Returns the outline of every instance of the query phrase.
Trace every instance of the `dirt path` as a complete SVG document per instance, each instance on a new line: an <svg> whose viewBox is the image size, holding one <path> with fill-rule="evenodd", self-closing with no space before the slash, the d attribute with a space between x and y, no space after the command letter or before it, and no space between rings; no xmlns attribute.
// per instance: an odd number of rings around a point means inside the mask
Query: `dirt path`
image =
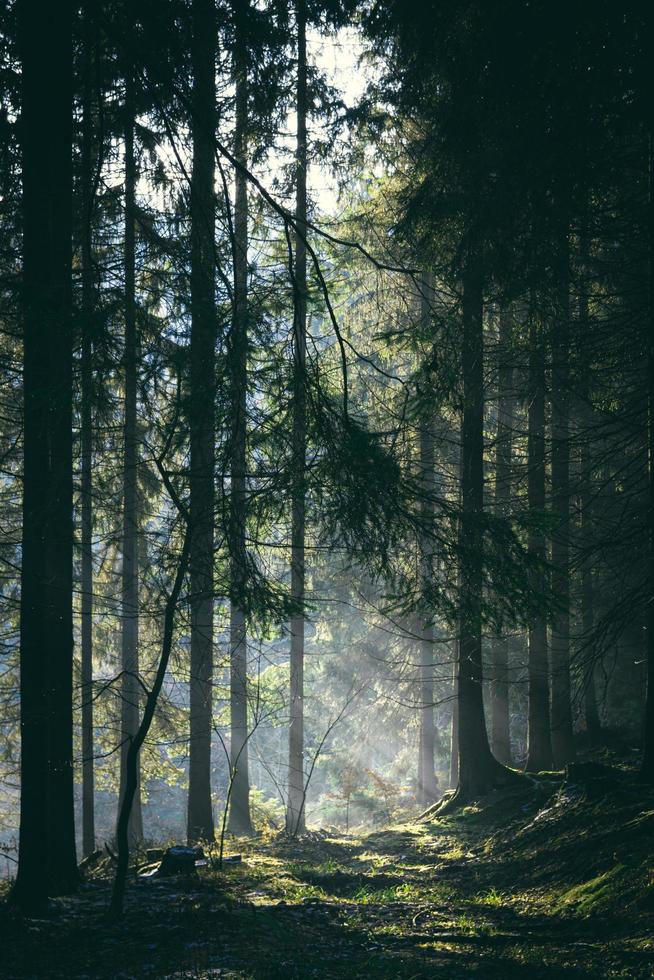
<svg viewBox="0 0 654 980"><path fill-rule="evenodd" d="M501 862L488 843L488 827L463 819L382 831L362 837L316 835L300 842L260 843L245 851L243 863L185 880L142 881L131 885L125 923L113 926L105 920L109 883L100 879L86 885L78 897L56 902L48 918L20 922L4 914L1 921L0 976L11 978L215 978L265 980L297 978L498 978L645 978L654 976L653 945L618 916L583 918L551 911L545 889L531 886L527 857Z"/></svg>

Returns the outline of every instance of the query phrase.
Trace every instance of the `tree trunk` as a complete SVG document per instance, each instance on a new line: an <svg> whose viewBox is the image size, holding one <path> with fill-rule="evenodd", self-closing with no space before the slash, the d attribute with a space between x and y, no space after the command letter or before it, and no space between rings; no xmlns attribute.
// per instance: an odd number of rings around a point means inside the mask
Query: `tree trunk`
<svg viewBox="0 0 654 980"><path fill-rule="evenodd" d="M592 566L590 561L584 557L581 572L581 586L582 628L584 647L584 715L589 742L592 747L601 743L601 725L599 715L595 677L595 658L590 643L594 628L594 595ZM586 543L592 533L588 511L590 507L589 495L586 491L582 500L582 535Z"/></svg>
<svg viewBox="0 0 654 980"><path fill-rule="evenodd" d="M11 898L23 909L39 908L48 895L71 891L77 883L73 799L72 720L72 669L73 647L72 604L73 511L72 446L72 308L71 285L72 211L72 8L69 3L47 6L28 0L19 6L19 36L22 71L23 257L24 355L24 469L21 592L21 810L18 873Z"/></svg>
<svg viewBox="0 0 654 980"><path fill-rule="evenodd" d="M125 284L124 417L123 504L122 554L122 648L120 801L122 801L126 786L126 768L129 749L138 727L139 707L139 661L138 638L139 625L138 510L137 368L138 362L138 346L136 320L135 270L135 197L136 167L134 145L134 129L135 117L133 85L128 69L126 81L125 108L125 214L124 269ZM142 841L143 833L141 808L139 763L137 758L137 781L133 805L130 809L130 846L135 847Z"/></svg>
<svg viewBox="0 0 654 980"><path fill-rule="evenodd" d="M93 453L92 403L93 397L93 347L94 291L92 255L93 167L93 54L94 32L93 3L87 0L84 9L84 61L81 175L83 213L81 259L82 289L81 388L81 611L82 789L82 850L85 857L95 851L94 786L93 682L93 554L92 545L93 523L92 479Z"/></svg>
<svg viewBox="0 0 654 980"><path fill-rule="evenodd" d="M425 806L435 801L438 794L435 775L434 756L435 727L434 720L434 630L430 610L424 600L424 595L434 575L433 542L436 485L434 423L432 407L422 411L419 432L421 500L420 505L420 515L423 533L420 544L420 574L423 599L418 615L420 663L420 725L418 781L418 801ZM424 333L428 335L433 299L433 289L431 277L428 273L423 276L420 286L421 319Z"/></svg>
<svg viewBox="0 0 654 980"><path fill-rule="evenodd" d="M601 727L597 702L595 675L595 655L591 645L594 631L594 590L591 552L593 540L592 513L593 499L591 442L593 415L591 404L590 377L589 365L585 363L582 367L584 381L579 416L586 430L581 432L581 490L580 494L582 558L581 569L581 608L584 673L583 684L583 702L585 723L590 745L595 746L601 742ZM589 244L587 228L583 226L580 237L581 267L581 279L579 295L579 326L581 337L588 337L590 328L588 294L586 279L588 272Z"/></svg>
<svg viewBox="0 0 654 980"><path fill-rule="evenodd" d="M131 809L136 800L139 780L138 763L139 752L149 731L164 681L173 645L175 613L188 567L190 548L190 534L187 528L180 558L172 588L165 605L161 651L154 682L146 697L143 716L129 744L125 770L125 791L121 800L117 824L117 838L118 859L112 892L110 911L112 916L116 918L122 915L125 889L129 862L130 844Z"/></svg>
<svg viewBox="0 0 654 980"><path fill-rule="evenodd" d="M249 806L248 740L247 640L246 622L243 605L247 583L246 522L246 418L248 318L247 274L248 224L247 179L238 168L235 173L234 238L234 292L230 363L232 395L231 442L231 499L229 523L231 582L230 615L230 713L231 721L230 766L233 774L228 829L234 835L251 835L252 827ZM248 10L248 0L236 0L236 37L234 63L236 91L235 157L244 167L247 163L248 89L244 23Z"/></svg>
<svg viewBox="0 0 654 980"><path fill-rule="evenodd" d="M647 343L648 347L648 434L649 454L648 477L648 529L649 535L648 550L647 595L648 593L646 642L647 648L647 680L645 710L643 732L643 756L641 768L641 779L654 784L654 130L650 125L649 150L649 192L648 215L649 247L649 301Z"/></svg>
<svg viewBox="0 0 654 980"><path fill-rule="evenodd" d="M569 537L570 533L569 438L569 322L570 312L569 289L569 245L567 230L562 234L560 244L558 313L552 335L552 508L556 521L552 536L552 570L553 586L561 607L555 611L552 621L551 654L552 687L551 692L551 738L554 763L559 769L575 758L571 702L570 655L570 626Z"/></svg>
<svg viewBox="0 0 654 980"><path fill-rule="evenodd" d="M452 666L452 708L450 732L450 755L449 778L449 785L451 789L455 789L458 783L459 765L459 749L458 742L459 720L458 683L459 643L458 638L454 642L454 652Z"/></svg>
<svg viewBox="0 0 654 980"><path fill-rule="evenodd" d="M190 510L191 532L190 576L191 598L190 742L187 835L190 843L215 838L211 796L211 744L212 722L214 511L215 373L216 310L214 278L215 255L214 244L215 201L214 194L215 76L215 12L213 0L193 0L193 166L191 186L192 262L191 272L190 419Z"/></svg>
<svg viewBox="0 0 654 980"><path fill-rule="evenodd" d="M526 770L535 772L552 769L552 760L549 709L549 687L547 633L547 623L544 615L535 614L530 621L528 635L528 725ZM535 313L531 310L529 332L529 398L528 421L528 503L531 516L542 515L545 509L545 360L541 328ZM528 534L528 549L530 557L536 562L532 582L534 592L541 596L545 593L545 572L546 542L542 531L532 525Z"/></svg>
<svg viewBox="0 0 654 980"><path fill-rule="evenodd" d="M307 257L305 244L307 208L307 64L306 41L306 1L298 0L296 9L298 54L297 80L296 219L299 232L295 242L294 325L294 374L292 447L294 476L292 492L291 565L291 597L297 608L291 620L289 766L286 830L290 834L301 833L305 827L304 723L304 614L302 609L305 589L305 494L304 489L306 446L306 400L305 387L307 288Z"/></svg>
<svg viewBox="0 0 654 980"><path fill-rule="evenodd" d="M498 345L499 349L498 394L498 420L496 441L495 490L495 509L497 517L505 517L511 497L511 474L512 432L514 420L513 366L511 362L511 322L508 312L503 309L500 314ZM507 636L497 636L492 639L492 675L490 687L491 703L491 743L495 757L502 763L509 764L511 759L509 702L509 645Z"/></svg>
<svg viewBox="0 0 654 980"><path fill-rule="evenodd" d="M463 294L463 344L462 361L463 395L462 450L462 481L460 535L461 568L460 573L460 637L458 675L459 731L459 766L457 799L461 802L491 791L504 769L491 754L487 736L482 693L482 622L481 599L483 575L482 559L483 543L483 416L484 400L483 377L483 318L482 277L478 255L470 254L464 275Z"/></svg>

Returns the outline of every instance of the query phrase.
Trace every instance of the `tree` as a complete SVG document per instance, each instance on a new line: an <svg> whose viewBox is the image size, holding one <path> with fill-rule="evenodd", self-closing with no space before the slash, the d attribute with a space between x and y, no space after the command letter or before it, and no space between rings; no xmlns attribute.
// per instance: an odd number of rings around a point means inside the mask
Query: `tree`
<svg viewBox="0 0 654 980"><path fill-rule="evenodd" d="M530 309L529 314L528 446L528 505L532 521L528 533L528 549L534 564L532 571L533 591L542 596L545 592L545 569L546 543L542 525L545 509L545 359L541 327L536 310ZM550 769L552 764L549 709L549 680L546 617L541 611L531 614L528 632L528 698L527 771L538 771Z"/></svg>
<svg viewBox="0 0 654 980"><path fill-rule="evenodd" d="M511 356L511 318L508 310L502 306L499 319L498 354L498 414L495 462L495 509L497 517L506 518L512 490L511 480L512 431L514 424L514 404L513 379L514 371ZM502 763L509 764L511 760L509 697L509 648L508 637L500 635L492 639L492 672L490 688L491 700L491 742L494 756Z"/></svg>
<svg viewBox="0 0 654 980"><path fill-rule="evenodd" d="M124 374L123 524L122 533L121 639L122 643L121 664L121 764L119 800L123 800L126 785L128 753L138 727L139 707L139 557L138 455L139 451L137 412L137 385L139 354L135 281L136 273L135 241L136 237L136 163L134 139L135 119L135 95L132 63L128 62L125 74L124 137L125 180L124 189L124 321L125 325L123 366ZM130 845L138 845L143 836L140 790L140 771L137 759L137 784L133 804L130 808Z"/></svg>
<svg viewBox="0 0 654 980"><path fill-rule="evenodd" d="M575 757L572 721L570 663L570 597L569 564L570 512L569 388L570 380L569 357L570 334L569 263L568 228L562 229L558 249L558 262L556 319L552 325L552 416L551 427L552 449L552 509L557 521L552 534L553 585L559 602L552 619L551 660L552 683L551 694L551 736L554 764L561 768Z"/></svg>
<svg viewBox="0 0 654 980"><path fill-rule="evenodd" d="M647 328L648 386L647 392L648 406L648 529L647 584L647 679L641 774L644 781L654 782L654 602L652 598L654 594L654 128L649 116L649 175L648 225L648 295Z"/></svg>
<svg viewBox="0 0 654 980"><path fill-rule="evenodd" d="M463 405L460 540L461 563L460 578L460 624L458 678L458 732L459 764L458 781L455 799L460 802L487 792L495 786L504 768L494 758L489 747L484 714L482 687L482 613L481 604L482 582L483 520L483 286L481 259L477 246L470 246L463 275L462 317L463 321L462 358Z"/></svg>
<svg viewBox="0 0 654 980"><path fill-rule="evenodd" d="M13 891L13 902L24 908L40 907L48 895L71 891L77 884L73 803L72 688L73 629L72 624L73 491L72 448L72 14L72 5L65 1L44 8L33 0L23 0L18 10L22 69L23 258L24 428L23 517L21 583L21 809L18 874Z"/></svg>
<svg viewBox="0 0 654 980"><path fill-rule="evenodd" d="M188 796L187 833L188 841L213 840L214 830L211 797L211 751L213 651L214 469L216 370L215 359L216 327L214 222L215 66L216 21L213 0L194 0L192 52L193 66L193 103L192 107L193 165L191 184L191 235L192 239L190 381L190 496L191 550L190 556L191 626L189 788Z"/></svg>
<svg viewBox="0 0 654 980"><path fill-rule="evenodd" d="M94 787L93 686L93 421L92 414L93 392L93 330L95 299L92 239L92 219L94 198L93 151L94 140L93 47L95 40L95 29L93 3L87 0L84 7L83 54L83 86L81 170L82 234L81 253L82 283L81 394L80 422L81 510L81 582L81 687L82 709L82 850L85 857L95 849Z"/></svg>
<svg viewBox="0 0 654 980"><path fill-rule="evenodd" d="M581 547L581 614L583 661L583 699L585 723L590 745L596 745L600 742L601 728L598 708L595 676L596 656L592 646L595 622L594 575L592 558L593 544L593 479L592 440L593 422L592 397L590 381L590 365L584 364L580 368L582 382L578 407L579 420L581 425L580 470L580 491L579 495ZM580 236L581 263L579 293L579 329L582 337L587 337L590 329L588 283L589 244L587 227L585 221Z"/></svg>
<svg viewBox="0 0 654 980"><path fill-rule="evenodd" d="M229 353L231 396L231 479L229 521L230 577L230 766L233 773L228 826L230 832L239 835L250 835L252 831L249 803L248 738L247 630L244 606L247 586L246 513L247 504L246 482L248 304L248 210L246 173L248 137L248 94L246 29L249 6L248 0L234 0L235 34L233 62L235 83L235 115L234 156L240 166L235 167L235 195L233 229L233 253L234 281L232 326Z"/></svg>
<svg viewBox="0 0 654 980"><path fill-rule="evenodd" d="M418 801L425 805L433 803L437 795L434 760L435 727L434 722L434 629L430 611L424 601L418 611L420 668L420 689L419 700L420 708L418 794ZM430 391L421 394L427 403L422 409L419 422L420 470L420 513L423 535L420 542L420 576L422 593L426 592L435 573L433 536L436 490L434 419ZM429 326L433 301L433 287L431 274L425 274L420 283L420 295L421 317L426 334Z"/></svg>
<svg viewBox="0 0 654 980"><path fill-rule="evenodd" d="M187 514L183 514L187 523L182 547L178 560L172 586L165 602L160 655L153 685L146 695L143 715L130 742L125 769L125 790L120 805L117 826L117 839L118 855L110 908L112 916L116 918L122 916L130 850L130 812L135 800L138 789L138 756L152 723L164 682L173 644L176 611L188 569L190 545ZM170 483L167 479L166 482L178 507L180 502Z"/></svg>
<svg viewBox="0 0 654 980"><path fill-rule="evenodd" d="M295 243L293 354L294 358L292 444L293 484L291 494L291 599L297 606L291 620L289 765L286 831L291 834L302 832L305 824L304 801L305 796L304 747L304 625L305 575L305 491L304 487L306 458L306 394L305 390L307 291L307 258L306 247L307 217L307 96L306 1L298 0L296 14L298 59L296 86L297 131L296 138L296 221L297 231Z"/></svg>

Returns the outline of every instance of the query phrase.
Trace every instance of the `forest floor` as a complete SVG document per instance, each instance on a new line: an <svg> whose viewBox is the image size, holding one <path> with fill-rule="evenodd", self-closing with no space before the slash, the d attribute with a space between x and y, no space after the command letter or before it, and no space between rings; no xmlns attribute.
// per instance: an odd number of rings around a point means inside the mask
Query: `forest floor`
<svg viewBox="0 0 654 980"><path fill-rule="evenodd" d="M654 793L639 786L628 768L579 765L564 780L560 774L545 775L444 819L385 828L361 835L313 833L298 841L275 840L240 843L243 862L187 878L140 880L129 885L124 922L111 924L105 916L111 880L100 867L73 898L55 900L47 917L21 920L7 910L0 912L0 976L8 978L230 978L453 978L649 978L654 976Z"/></svg>

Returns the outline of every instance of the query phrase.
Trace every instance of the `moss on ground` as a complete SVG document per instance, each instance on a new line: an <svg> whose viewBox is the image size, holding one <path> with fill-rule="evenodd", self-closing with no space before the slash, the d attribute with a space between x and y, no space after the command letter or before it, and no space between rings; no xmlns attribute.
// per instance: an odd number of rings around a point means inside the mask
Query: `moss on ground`
<svg viewBox="0 0 654 980"><path fill-rule="evenodd" d="M40 920L19 920L5 911L0 920L0 974L7 977L228 978L251 980L282 978L484 978L643 978L653 976L654 797L637 784L629 770L617 768L584 781L543 776L488 798L481 805L434 821L348 836L313 834L300 841L241 842L242 862L189 879L142 881L131 886L125 923L111 925L105 918L109 883L100 872L76 897L55 902L49 915Z"/></svg>

